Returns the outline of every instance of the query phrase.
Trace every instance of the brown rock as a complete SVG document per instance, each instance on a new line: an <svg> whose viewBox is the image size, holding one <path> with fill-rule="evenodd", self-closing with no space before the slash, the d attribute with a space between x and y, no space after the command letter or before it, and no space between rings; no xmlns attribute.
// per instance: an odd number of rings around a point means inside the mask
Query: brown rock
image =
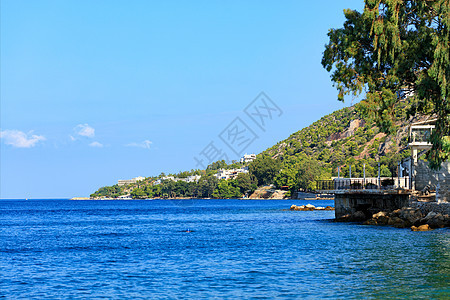
<svg viewBox="0 0 450 300"><path fill-rule="evenodd" d="M388 224L389 225L399 228L404 228L409 227L404 220L398 217L393 217L389 219Z"/></svg>
<svg viewBox="0 0 450 300"><path fill-rule="evenodd" d="M388 216L381 216L377 218L377 223L381 225L387 225L390 219Z"/></svg>
<svg viewBox="0 0 450 300"><path fill-rule="evenodd" d="M400 212L399 213L399 217L404 220L412 224L420 220L420 219L424 217L419 209L411 208L407 207L409 208L402 208Z"/></svg>
<svg viewBox="0 0 450 300"><path fill-rule="evenodd" d="M345 214L347 215L344 215L340 217L335 219L336 222L350 222L351 220L351 215L349 214Z"/></svg>
<svg viewBox="0 0 450 300"><path fill-rule="evenodd" d="M393 217L398 217L401 211L401 209L396 209L398 210L395 210L391 213L388 215L392 218Z"/></svg>
<svg viewBox="0 0 450 300"><path fill-rule="evenodd" d="M365 215L362 211L359 211L355 212L352 216L353 221L365 221L367 219Z"/></svg>
<svg viewBox="0 0 450 300"><path fill-rule="evenodd" d="M417 227L416 226L412 226L411 229L413 231L428 231L433 229L427 224L424 225L421 225Z"/></svg>
<svg viewBox="0 0 450 300"><path fill-rule="evenodd" d="M445 227L446 223L446 221L444 217L441 213L436 213L431 218L427 218L429 219L425 222L431 227L434 228L440 228Z"/></svg>
<svg viewBox="0 0 450 300"><path fill-rule="evenodd" d="M367 225L378 225L377 220L375 219L370 219L366 221L362 224Z"/></svg>
<svg viewBox="0 0 450 300"><path fill-rule="evenodd" d="M381 211L377 213L372 215L373 219L374 218L384 217L387 216L387 213L382 211Z"/></svg>

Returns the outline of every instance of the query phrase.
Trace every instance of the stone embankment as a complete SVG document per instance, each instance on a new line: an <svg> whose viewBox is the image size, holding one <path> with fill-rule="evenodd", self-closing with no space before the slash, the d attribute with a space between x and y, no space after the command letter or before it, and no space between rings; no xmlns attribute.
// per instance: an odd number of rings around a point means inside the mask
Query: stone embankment
<svg viewBox="0 0 450 300"><path fill-rule="evenodd" d="M423 231L437 228L450 227L450 218L448 213L446 213L449 207L435 204L438 208L432 208L431 205L416 205L412 207L406 207L389 212L385 212L381 211L368 217L363 211L358 211L351 215L346 215L335 220L339 222L362 222L366 225L377 225L392 226L398 228L410 228L414 231Z"/></svg>
<svg viewBox="0 0 450 300"><path fill-rule="evenodd" d="M314 205L308 204L306 205L299 206L295 205L290 206L290 210L299 211L314 211L318 210L333 211L334 209L335 208L330 206L322 207L315 207Z"/></svg>

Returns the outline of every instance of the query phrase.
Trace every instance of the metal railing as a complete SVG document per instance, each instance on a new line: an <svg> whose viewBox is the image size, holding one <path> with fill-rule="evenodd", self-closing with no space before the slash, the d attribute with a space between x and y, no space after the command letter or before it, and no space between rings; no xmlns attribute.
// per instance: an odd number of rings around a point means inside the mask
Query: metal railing
<svg viewBox="0 0 450 300"><path fill-rule="evenodd" d="M409 188L409 177L404 177L399 180L392 178L386 178L379 180L375 178L367 179L348 179L344 178L329 180L317 180L316 182L317 190L329 191L334 190L361 190L372 189L389 190L397 188Z"/></svg>

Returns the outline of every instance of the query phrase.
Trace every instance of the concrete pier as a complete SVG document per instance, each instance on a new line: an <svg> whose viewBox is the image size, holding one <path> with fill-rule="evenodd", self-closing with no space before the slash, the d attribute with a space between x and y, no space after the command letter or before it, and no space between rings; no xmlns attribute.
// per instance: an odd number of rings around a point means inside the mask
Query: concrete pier
<svg viewBox="0 0 450 300"><path fill-rule="evenodd" d="M335 217L339 218L348 214L353 214L358 211L362 211L368 217L375 213L382 211L389 212L409 205L409 200L410 194L402 190L392 190L388 191L372 190L356 190L354 191L335 191Z"/></svg>

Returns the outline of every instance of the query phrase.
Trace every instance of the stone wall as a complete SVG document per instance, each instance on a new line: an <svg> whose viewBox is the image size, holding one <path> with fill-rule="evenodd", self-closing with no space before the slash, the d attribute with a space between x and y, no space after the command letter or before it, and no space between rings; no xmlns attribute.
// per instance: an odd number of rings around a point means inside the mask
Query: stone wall
<svg viewBox="0 0 450 300"><path fill-rule="evenodd" d="M415 203L411 203L411 207L415 207L420 209L422 213L422 214L426 215L430 212L433 212L440 213L443 215L450 215L450 203L446 203L426 202L413 202Z"/></svg>
<svg viewBox="0 0 450 300"><path fill-rule="evenodd" d="M445 162L442 164L442 168L438 171L431 170L426 162L422 161L418 161L414 168L415 172L415 189L420 191L424 189L428 185L433 187L433 188L437 187L437 193L436 200L439 202L450 202L450 162Z"/></svg>
<svg viewBox="0 0 450 300"><path fill-rule="evenodd" d="M447 172L443 172L439 173L439 184L437 188L436 201L439 202L450 202L450 163L447 163L446 168L447 166Z"/></svg>

